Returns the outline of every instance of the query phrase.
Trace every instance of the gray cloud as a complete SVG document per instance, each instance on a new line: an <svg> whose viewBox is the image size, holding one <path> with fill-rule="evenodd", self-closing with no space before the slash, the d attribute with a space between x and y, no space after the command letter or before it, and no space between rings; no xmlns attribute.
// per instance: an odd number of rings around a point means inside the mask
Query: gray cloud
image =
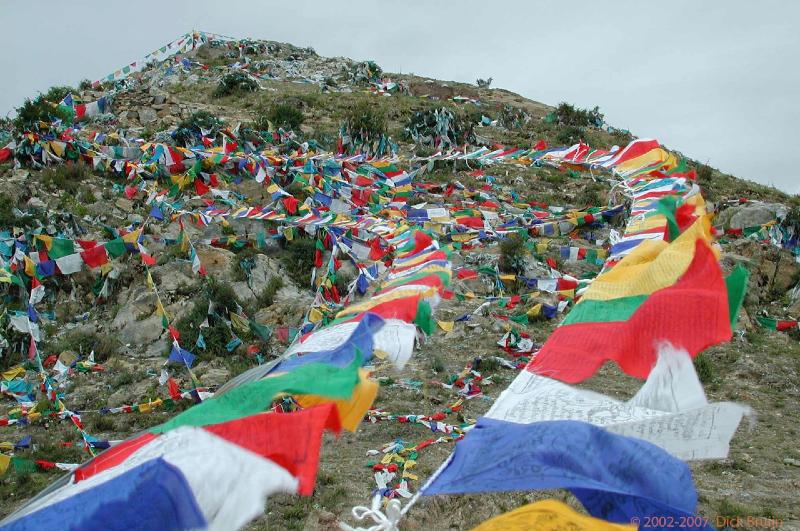
<svg viewBox="0 0 800 531"><path fill-rule="evenodd" d="M76 84L81 78L100 78L193 28L239 37L249 36L314 47L319 54L376 60L385 70L409 72L447 80L473 82L478 77L493 76L495 85L551 105L565 100L586 107L599 105L610 123L644 137L655 137L670 147L733 174L795 193L800 192L800 180L792 154L800 142L800 68L800 32L791 26L800 20L800 2L676 1L669 4L637 1L497 2L462 1L451 5L420 0L397 2L287 2L198 0L161 2L141 0L133 4L72 0L68 5L55 1L23 2L0 0L5 29L0 35L0 70L5 81L0 97L0 112L6 113L32 95L55 84Z"/></svg>

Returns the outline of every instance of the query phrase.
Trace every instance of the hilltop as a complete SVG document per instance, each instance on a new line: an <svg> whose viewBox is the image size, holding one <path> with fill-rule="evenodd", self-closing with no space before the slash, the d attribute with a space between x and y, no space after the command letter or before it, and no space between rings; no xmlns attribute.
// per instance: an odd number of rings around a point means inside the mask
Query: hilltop
<svg viewBox="0 0 800 531"><path fill-rule="evenodd" d="M630 202L615 174L581 160L552 162L542 154L576 145L604 151L630 144L635 134L605 124L601 110L540 103L482 81L474 85L385 72L375 62L321 57L311 49L271 41L235 40L205 34L181 53L151 56L152 61L77 87L58 87L23 104L17 118L0 126L0 265L7 279L1 286L0 371L7 382L0 406L0 418L19 422L0 427L0 442L31 440L10 453L21 459L0 478L0 515L5 516L60 476L56 465L86 461L92 441L122 441L191 407L199 393L213 393L233 378L283 355L301 330L376 292L379 278L368 278L367 269L370 239L348 231L366 254L336 256L320 225L285 222L291 216L328 219L354 212L381 222L435 227L411 220L409 211L446 207L463 230L447 241L454 272L451 294L434 310L438 328L423 336L409 363L399 372L387 359L373 359L373 379L381 384L370 418L353 433L324 437L314 496L271 496L264 516L250 524L251 529L336 529L339 520L351 523L350 507L368 504L375 483L375 451L401 439L409 447L434 438L408 469L413 493L449 455L461 430L483 414L529 358L498 348L498 341L511 329L541 346L574 302L575 290L601 272L612 242L624 229ZM800 452L795 444L800 350L796 326L787 333L764 329L757 318L790 321L800 316L795 288L800 278L795 252L800 200L778 190L731 176L689 159L681 163L713 211L726 273L739 263L750 271L750 286L733 340L705 351L695 362L709 398L750 404L758 416L750 428L739 428L728 459L691 464L700 496L699 513L709 518L754 515L799 522L794 491L800 484ZM555 497L581 507L566 491L450 497L415 507L405 524L408 529L464 529L531 500ZM38 304L42 368L29 359L28 334L14 319L26 312L34 277L47 288ZM96 248L96 242L118 242L105 256L86 255L71 275L44 270L55 240L71 249L61 257ZM641 383L608 365L581 387L628 399ZM549 278L553 270L576 280L575 286L548 290L527 286L524 278ZM494 238L485 234L519 229L516 218L554 224L554 232L521 230L520 238ZM327 180L360 179L369 193L336 198ZM190 372L167 362L175 336L196 358ZM45 373L71 416L52 410L37 381ZM434 416L451 430L433 435L429 426L397 420L408 415ZM408 190L383 183L385 177L412 177ZM16 255L16 241L28 244L24 261Z"/></svg>

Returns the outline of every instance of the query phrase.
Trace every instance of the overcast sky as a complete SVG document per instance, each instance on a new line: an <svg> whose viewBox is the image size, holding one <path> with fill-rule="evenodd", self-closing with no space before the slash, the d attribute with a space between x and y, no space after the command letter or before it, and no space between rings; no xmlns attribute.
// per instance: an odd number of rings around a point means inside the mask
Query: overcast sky
<svg viewBox="0 0 800 531"><path fill-rule="evenodd" d="M668 2L575 0L571 1L465 1L460 2L351 0L345 2L177 0L121 2L38 0L34 2L0 0L0 71L4 80L0 98L0 113L9 112L25 98L56 84L76 84L83 78L97 79L139 58L193 28L236 37L262 38L313 47L321 55L374 60L385 70L467 82L492 76L494 85L550 105L566 101L588 108L598 104L611 125L629 129L638 136L658 138L662 143L729 173L796 193L800 192L800 171L794 157L800 146L800 1L683 0Z"/></svg>

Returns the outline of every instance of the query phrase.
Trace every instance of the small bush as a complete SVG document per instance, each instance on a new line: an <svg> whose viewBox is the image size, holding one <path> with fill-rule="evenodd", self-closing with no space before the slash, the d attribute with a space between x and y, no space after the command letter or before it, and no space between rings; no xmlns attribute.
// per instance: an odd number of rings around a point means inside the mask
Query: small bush
<svg viewBox="0 0 800 531"><path fill-rule="evenodd" d="M368 141L375 140L386 134L387 124L387 120L386 115L382 108L367 100L361 100L349 109L345 116L345 126L354 137L358 135L361 140Z"/></svg>
<svg viewBox="0 0 800 531"><path fill-rule="evenodd" d="M580 127L571 125L561 130L556 137L557 142L564 145L571 145L579 142L585 137L585 131Z"/></svg>
<svg viewBox="0 0 800 531"><path fill-rule="evenodd" d="M113 432L115 429L115 425L110 415L100 415L92 420L91 424L92 428L91 429L92 433L104 433Z"/></svg>
<svg viewBox="0 0 800 531"><path fill-rule="evenodd" d="M595 185L586 185L577 195L575 201L577 206L583 207L592 206L601 206L604 201L601 196L603 191L602 187Z"/></svg>
<svg viewBox="0 0 800 531"><path fill-rule="evenodd" d="M565 102L559 104L554 113L557 123L567 126L583 127L590 126L598 127L602 125L604 116L599 110L597 106L590 110L581 109Z"/></svg>
<svg viewBox="0 0 800 531"><path fill-rule="evenodd" d="M111 336L89 332L78 331L74 331L67 334L53 345L53 353L58 354L65 351L73 351L79 354L84 360L93 350L95 354L95 361L98 363L104 363L118 352L119 345L118 340Z"/></svg>
<svg viewBox="0 0 800 531"><path fill-rule="evenodd" d="M490 77L487 79L478 78L476 81L476 85L480 88L489 88L494 78Z"/></svg>
<svg viewBox="0 0 800 531"><path fill-rule="evenodd" d="M0 193L0 229L5 228L10 228L16 224L16 218L13 213L13 206L15 203L10 196Z"/></svg>
<svg viewBox="0 0 800 531"><path fill-rule="evenodd" d="M85 79L81 80L78 86L79 90L88 90L92 88L92 82L88 79Z"/></svg>
<svg viewBox="0 0 800 531"><path fill-rule="evenodd" d="M443 361L439 355L434 354L429 361L429 367L432 372L438 374L445 372L446 368Z"/></svg>
<svg viewBox="0 0 800 531"><path fill-rule="evenodd" d="M527 251L524 238L518 234L514 234L507 238L500 243L500 257L498 265L500 271L508 273L521 274L525 271Z"/></svg>
<svg viewBox="0 0 800 531"><path fill-rule="evenodd" d="M702 164L697 167L697 179L699 183L708 183L712 180L713 170L709 165Z"/></svg>
<svg viewBox="0 0 800 531"><path fill-rule="evenodd" d="M704 352L694 358L694 365L701 383L707 384L712 383L715 378L715 369L709 357Z"/></svg>
<svg viewBox="0 0 800 531"><path fill-rule="evenodd" d="M254 305L256 310L274 305L274 298L277 293L284 285L283 278L276 276L272 276L265 287L257 297Z"/></svg>
<svg viewBox="0 0 800 531"><path fill-rule="evenodd" d="M296 239L290 242L286 241L286 251L281 258L283 264L293 282L299 286L305 287L309 285L311 271L314 267L314 260L315 244L314 240L308 239Z"/></svg>
<svg viewBox="0 0 800 531"><path fill-rule="evenodd" d="M238 311L238 307L242 306L239 300L230 284L216 280L210 277L206 283L202 292L196 299L190 311L176 322L175 325L181 336L181 342L184 347L194 353L199 359L208 360L218 356L230 356L225 347L231 339L231 333L224 321L208 314L209 301L213 301L215 305L215 314L225 317L229 313ZM206 348L202 349L196 348L197 337L202 332ZM200 326L208 318L209 326L201 329Z"/></svg>
<svg viewBox="0 0 800 531"><path fill-rule="evenodd" d="M276 127L294 131L299 131L304 119L303 114L297 105L285 102L275 104L265 111L261 108L257 113L254 120L254 127L260 131L268 131L270 122Z"/></svg>
<svg viewBox="0 0 800 531"><path fill-rule="evenodd" d="M174 135L177 142L185 145L193 142L194 137L198 137L202 134L202 130L211 131L212 136L222 127L223 122L207 111L202 110L194 113L184 120L180 122Z"/></svg>
<svg viewBox="0 0 800 531"><path fill-rule="evenodd" d="M253 92L259 89L256 81L243 72L232 72L223 76L214 92L214 97L222 97L245 92Z"/></svg>
<svg viewBox="0 0 800 531"><path fill-rule="evenodd" d="M71 194L75 194L81 186L82 182L91 176L90 167L81 161L76 162L70 162L49 168L44 171L41 178L43 186L52 191L61 191Z"/></svg>
<svg viewBox="0 0 800 531"><path fill-rule="evenodd" d="M26 98L22 106L16 109L17 115L13 122L16 129L21 132L35 127L38 122L50 122L58 119L66 121L72 119L72 113L68 110L57 105L67 94L74 92L73 88L66 86L57 86L51 88L45 94L41 94L33 99Z"/></svg>
<svg viewBox="0 0 800 531"><path fill-rule="evenodd" d="M354 279L353 275L349 273L343 273L339 272L336 277L335 284L338 291L342 295L346 294L349 286Z"/></svg>

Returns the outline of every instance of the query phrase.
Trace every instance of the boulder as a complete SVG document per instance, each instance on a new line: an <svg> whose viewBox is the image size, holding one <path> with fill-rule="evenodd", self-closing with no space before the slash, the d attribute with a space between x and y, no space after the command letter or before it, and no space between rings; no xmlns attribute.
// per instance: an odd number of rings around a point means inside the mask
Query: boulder
<svg viewBox="0 0 800 531"><path fill-rule="evenodd" d="M730 208L720 213L719 220L722 224L724 228L740 229L759 226L782 217L786 215L786 208L784 205L769 203L748 203L743 205Z"/></svg>
<svg viewBox="0 0 800 531"><path fill-rule="evenodd" d="M156 111L153 109L147 108L143 108L138 111L139 120L142 124L146 124L156 122L158 118Z"/></svg>
<svg viewBox="0 0 800 531"><path fill-rule="evenodd" d="M115 202L115 206L124 212L129 213L133 212L133 203L131 200L124 198L118 198Z"/></svg>
<svg viewBox="0 0 800 531"><path fill-rule="evenodd" d="M210 275L218 280L230 280L232 262L236 259L236 254L226 249L203 246L197 246L195 249L200 260Z"/></svg>

